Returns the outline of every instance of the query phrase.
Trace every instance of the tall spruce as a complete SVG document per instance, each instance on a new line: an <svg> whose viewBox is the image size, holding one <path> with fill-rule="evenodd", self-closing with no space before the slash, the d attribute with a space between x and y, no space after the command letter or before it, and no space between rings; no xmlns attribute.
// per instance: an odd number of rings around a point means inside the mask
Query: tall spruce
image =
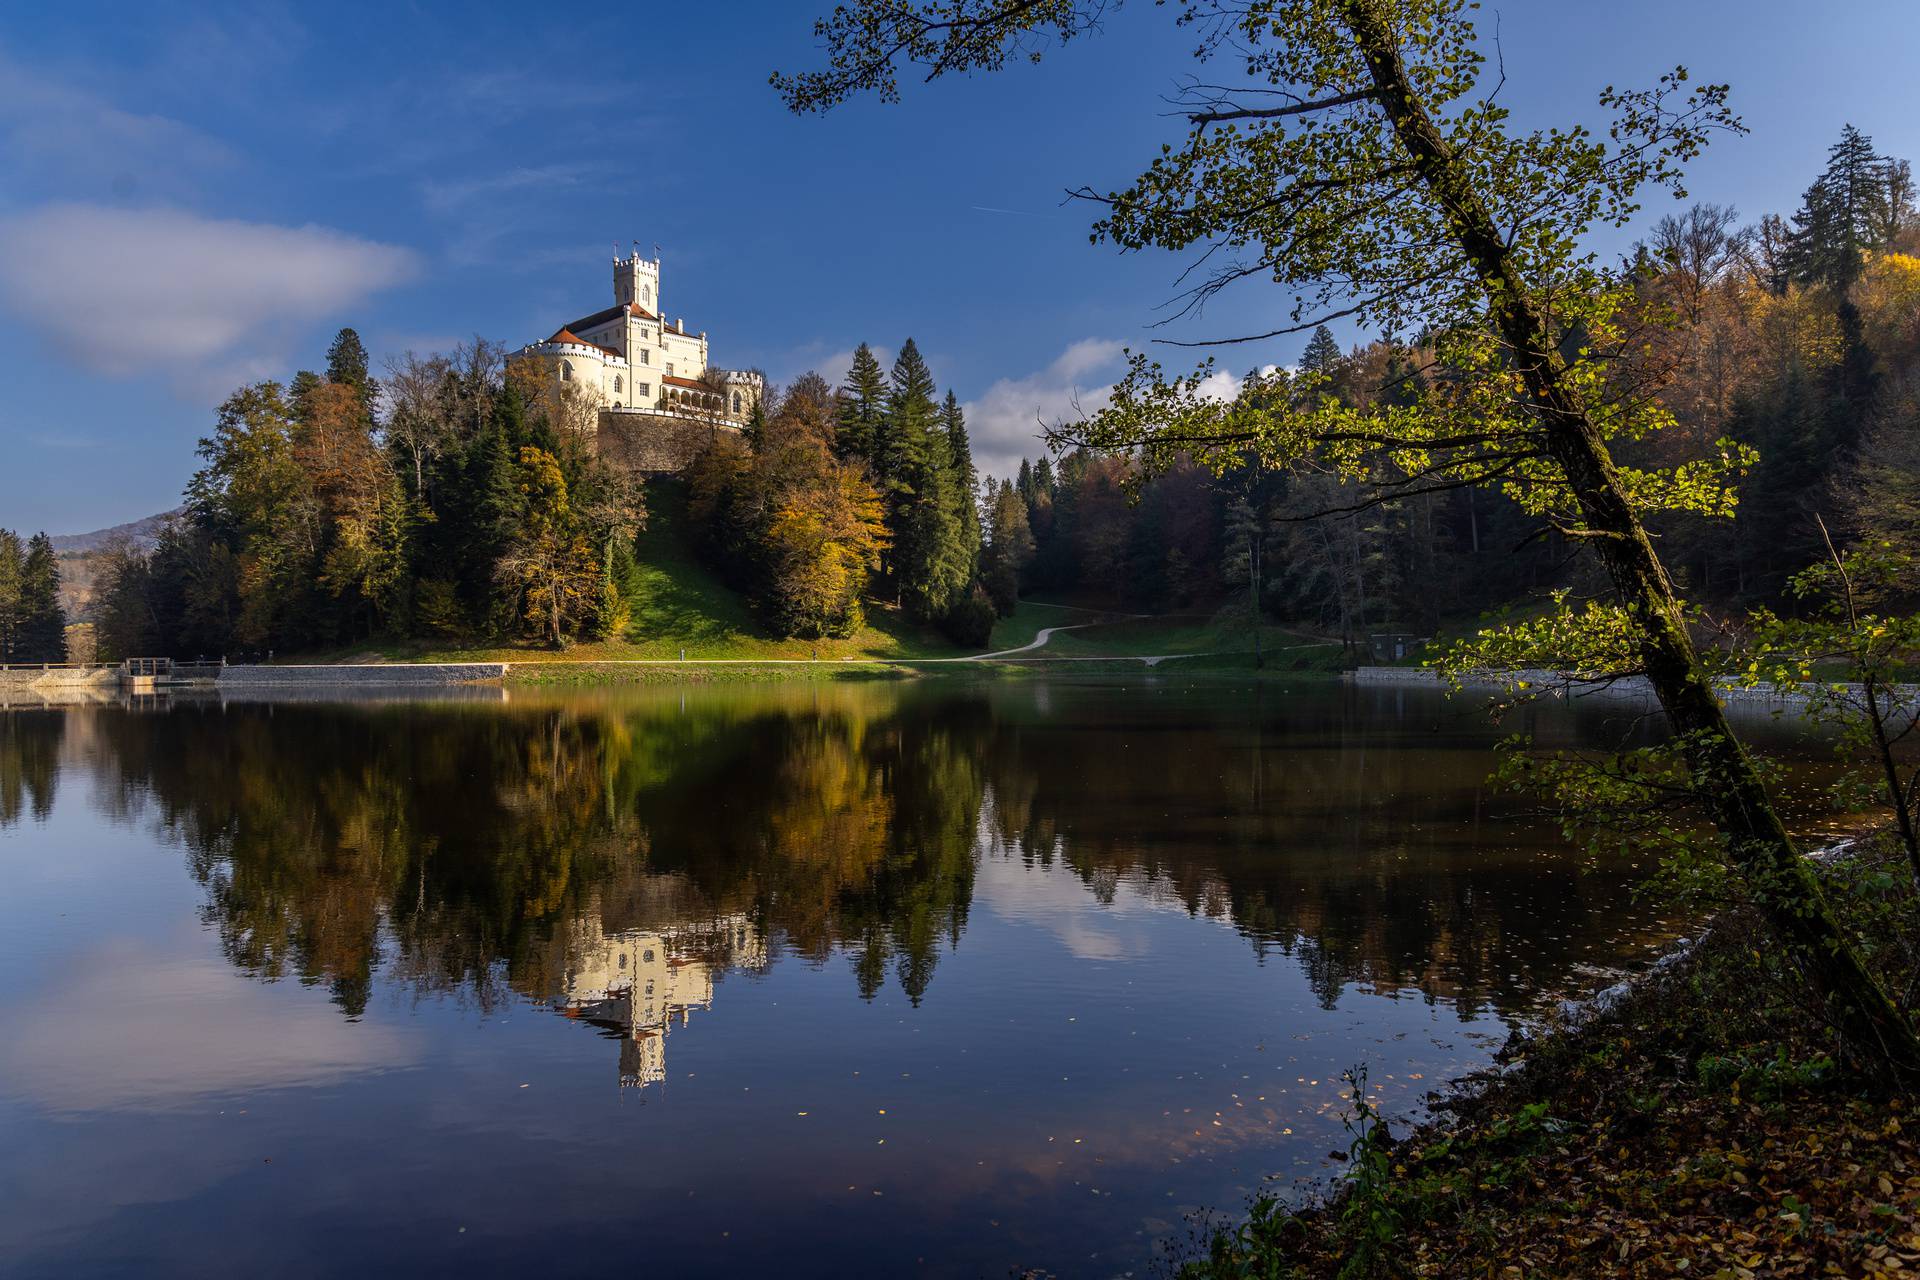
<svg viewBox="0 0 1920 1280"><path fill-rule="evenodd" d="M977 566L982 537L978 495L979 484L962 408L955 394L949 391L942 405L941 420L944 432L956 511L961 525L963 554L970 566Z"/></svg>
<svg viewBox="0 0 1920 1280"><path fill-rule="evenodd" d="M60 599L61 576L55 551L48 535L40 531L29 540L23 560L20 578L20 630L19 661L62 662L66 660L65 615Z"/></svg>
<svg viewBox="0 0 1920 1280"><path fill-rule="evenodd" d="M0 529L0 664L25 660L22 653L24 614L24 559L21 542L13 531Z"/></svg>
<svg viewBox="0 0 1920 1280"><path fill-rule="evenodd" d="M1316 327L1300 359L1300 368L1303 373L1324 378L1331 378L1341 361L1341 350L1329 328L1323 324Z"/></svg>
<svg viewBox="0 0 1920 1280"><path fill-rule="evenodd" d="M328 382L353 387L366 413L371 416L373 409L376 385L369 372L369 358L365 346L356 331L351 328L342 328L329 347L326 377Z"/></svg>
<svg viewBox="0 0 1920 1280"><path fill-rule="evenodd" d="M888 408L888 389L886 375L878 359L866 343L861 343L856 349L840 395L835 450L843 458L874 459L885 424Z"/></svg>
<svg viewBox="0 0 1920 1280"><path fill-rule="evenodd" d="M1824 172L1805 192L1788 244L1788 268L1795 281L1843 291L1858 278L1866 255L1884 248L1910 217L1911 177L1905 165L1875 154L1869 137L1849 123L1830 151Z"/></svg>
<svg viewBox="0 0 1920 1280"><path fill-rule="evenodd" d="M892 584L899 602L915 619L938 622L957 601L972 575L953 491L952 461L941 423L934 379L911 337L904 344L893 368L884 437L876 468L885 479L892 544L889 554Z"/></svg>

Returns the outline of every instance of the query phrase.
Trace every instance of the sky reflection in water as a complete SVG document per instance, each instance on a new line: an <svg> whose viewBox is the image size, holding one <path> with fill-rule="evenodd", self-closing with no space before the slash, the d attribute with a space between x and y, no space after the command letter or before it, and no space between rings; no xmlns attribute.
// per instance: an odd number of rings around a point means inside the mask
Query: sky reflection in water
<svg viewBox="0 0 1920 1280"><path fill-rule="evenodd" d="M1474 706L1415 693L1134 681L613 690L377 705L179 703L159 714L105 707L0 711L0 1251L22 1275L590 1271L605 1268L604 1244L662 1274L1003 1274L1017 1264L1077 1275L1144 1274L1200 1207L1234 1210L1257 1188L1326 1176L1340 1135L1340 1069L1365 1060L1390 1112L1406 1114L1437 1081L1485 1061L1516 1016L1599 967L1642 959L1673 931L1630 898L1630 868L1587 867L1486 785L1490 743L1515 728L1565 743L1621 729L1602 712L1542 708L1496 732Z"/></svg>

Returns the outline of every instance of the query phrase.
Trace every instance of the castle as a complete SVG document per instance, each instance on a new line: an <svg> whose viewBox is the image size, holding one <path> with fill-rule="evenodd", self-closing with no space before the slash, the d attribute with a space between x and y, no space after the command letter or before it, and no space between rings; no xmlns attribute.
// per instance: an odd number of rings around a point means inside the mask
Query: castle
<svg viewBox="0 0 1920 1280"><path fill-rule="evenodd" d="M549 376L598 417L598 441L643 470L676 470L692 441L688 426L708 434L714 429L735 429L744 424L765 390L759 373L717 369L710 364L707 333L688 333L684 318L669 324L660 301L661 261L642 257L636 246L630 255L613 260L614 305L561 326L552 336L523 348L516 358L537 361L551 370Z"/></svg>

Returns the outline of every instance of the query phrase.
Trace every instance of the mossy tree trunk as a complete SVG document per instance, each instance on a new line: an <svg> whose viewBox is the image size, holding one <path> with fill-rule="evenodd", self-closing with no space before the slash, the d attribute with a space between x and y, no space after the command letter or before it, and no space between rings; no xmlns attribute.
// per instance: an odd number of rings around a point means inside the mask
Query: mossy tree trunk
<svg viewBox="0 0 1920 1280"><path fill-rule="evenodd" d="M1816 988L1836 1029L1853 1048L1878 1058L1906 1080L1920 1079L1920 1043L1912 1025L1874 980L1779 817L1750 758L1737 740L1685 626L1679 600L1616 473L1599 428L1569 383L1549 325L1529 291L1466 165L1433 121L1412 85L1392 31L1374 0L1345 0L1346 22L1364 55L1380 102L1423 182L1446 213L1451 231L1486 285L1493 322L1544 426L1548 447L1578 501L1589 535L1622 601L1637 615L1643 668L1676 733L1683 735L1692 778L1727 842L1727 850L1754 903L1774 928L1793 963Z"/></svg>

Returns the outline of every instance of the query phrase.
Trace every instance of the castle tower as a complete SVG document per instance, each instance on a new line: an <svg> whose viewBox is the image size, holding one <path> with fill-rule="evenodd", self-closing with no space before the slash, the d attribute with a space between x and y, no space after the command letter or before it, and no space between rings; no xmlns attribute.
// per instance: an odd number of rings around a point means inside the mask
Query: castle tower
<svg viewBox="0 0 1920 1280"><path fill-rule="evenodd" d="M631 255L624 258L616 256L614 260L614 289L617 305L636 303L650 312L659 315L659 286L660 264L658 259L649 260L642 258L636 245Z"/></svg>

